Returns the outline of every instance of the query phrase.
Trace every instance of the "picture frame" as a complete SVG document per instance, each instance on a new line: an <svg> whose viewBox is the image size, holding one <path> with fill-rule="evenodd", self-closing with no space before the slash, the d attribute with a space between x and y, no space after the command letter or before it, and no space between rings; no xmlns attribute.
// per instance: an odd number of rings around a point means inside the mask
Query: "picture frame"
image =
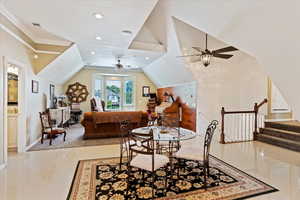
<svg viewBox="0 0 300 200"><path fill-rule="evenodd" d="M150 93L150 87L148 86L143 86L142 89L142 96L144 97L148 97Z"/></svg>
<svg viewBox="0 0 300 200"><path fill-rule="evenodd" d="M32 93L39 93L39 82L35 80L32 80Z"/></svg>
<svg viewBox="0 0 300 200"><path fill-rule="evenodd" d="M53 100L55 95L55 85L51 84L50 85L50 93L49 94L50 100Z"/></svg>

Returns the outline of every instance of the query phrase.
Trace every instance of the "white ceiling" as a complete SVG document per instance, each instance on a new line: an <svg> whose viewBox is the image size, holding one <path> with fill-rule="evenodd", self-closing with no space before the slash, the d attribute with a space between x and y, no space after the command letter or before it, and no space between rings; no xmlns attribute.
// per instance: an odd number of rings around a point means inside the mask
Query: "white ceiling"
<svg viewBox="0 0 300 200"><path fill-rule="evenodd" d="M74 42L78 45L84 64L90 65L107 66L114 66L117 56L123 55L127 58L122 59L126 65L130 65L134 67L144 67L163 54L160 52L140 51L128 49L131 43L140 30L158 1L159 0L75 0L53 0L49 1L31 0L22 1L16 0L4 0L4 6L19 19L21 19L27 28L35 36L36 40L42 41L63 42L63 39ZM95 13L100 13L105 17L102 19L97 19L92 15ZM128 36L122 34L122 30L130 30L133 34ZM32 22L40 24L44 31L32 26ZM102 40L95 40L96 36L100 36ZM92 56L91 51L94 51L96 54ZM147 56L151 59L146 60Z"/></svg>

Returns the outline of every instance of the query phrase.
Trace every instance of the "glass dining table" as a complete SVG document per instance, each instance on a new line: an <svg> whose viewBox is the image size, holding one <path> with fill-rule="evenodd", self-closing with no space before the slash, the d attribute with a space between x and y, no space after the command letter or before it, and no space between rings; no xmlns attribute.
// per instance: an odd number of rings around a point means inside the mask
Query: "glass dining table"
<svg viewBox="0 0 300 200"><path fill-rule="evenodd" d="M147 127L143 127L137 128L132 130L132 132L137 133L141 133L145 134L149 133L150 129L154 130L153 131L153 137L154 141L180 141L192 139L195 137L196 137L196 133L193 131L183 128L164 127L160 126L149 126Z"/></svg>
<svg viewBox="0 0 300 200"><path fill-rule="evenodd" d="M154 126L150 126L146 127L142 127L138 128L132 130L133 133L140 133L145 134L149 133L150 129L154 130L153 131L153 140L156 142L157 146L165 146L167 150L171 155L172 153L174 148L179 149L180 145L180 141L188 140L192 139L196 137L196 133L193 131L183 128L179 127L179 128L170 127Z"/></svg>

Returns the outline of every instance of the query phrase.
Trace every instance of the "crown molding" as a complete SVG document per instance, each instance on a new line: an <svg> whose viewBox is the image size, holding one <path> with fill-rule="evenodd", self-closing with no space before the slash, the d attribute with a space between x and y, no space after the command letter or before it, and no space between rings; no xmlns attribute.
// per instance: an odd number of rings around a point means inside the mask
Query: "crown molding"
<svg viewBox="0 0 300 200"><path fill-rule="evenodd" d="M70 41L66 41L68 40L64 41L53 40L38 38L36 38L34 42L38 44L46 44L50 45L63 46L69 46L73 43Z"/></svg>
<svg viewBox="0 0 300 200"><path fill-rule="evenodd" d="M40 38L37 36L29 29L18 19L11 13L10 13L4 5L0 1L0 14L2 14L4 16L14 25L26 35L35 43L46 44L51 45L64 46L68 46L73 42L67 41L61 41L44 39Z"/></svg>
<svg viewBox="0 0 300 200"><path fill-rule="evenodd" d="M18 20L14 15L10 13L2 3L0 3L0 13L3 15L13 24L19 29L23 32L34 41L35 41L36 37L27 27L23 25L23 23Z"/></svg>
<svg viewBox="0 0 300 200"><path fill-rule="evenodd" d="M19 36L12 31L8 28L2 24L0 22L0 29L2 29L13 37L18 41L30 49L34 52L36 53L49 54L61 54L61 52L49 51L45 51L37 50L32 46L24 40Z"/></svg>
<svg viewBox="0 0 300 200"><path fill-rule="evenodd" d="M82 68L84 69L93 70L103 70L112 71L114 70L119 73L126 72L142 72L144 71L140 68L129 69L127 68L120 71L116 70L116 68L109 66L100 66L90 65L86 65Z"/></svg>

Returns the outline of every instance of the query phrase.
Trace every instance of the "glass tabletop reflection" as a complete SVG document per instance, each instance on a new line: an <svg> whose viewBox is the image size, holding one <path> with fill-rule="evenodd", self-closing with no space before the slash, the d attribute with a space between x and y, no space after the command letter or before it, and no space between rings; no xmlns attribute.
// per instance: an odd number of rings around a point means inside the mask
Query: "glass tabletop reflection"
<svg viewBox="0 0 300 200"><path fill-rule="evenodd" d="M183 128L164 127L158 126L151 126L147 127L143 127L137 128L132 130L132 132L137 133L141 133L145 134L149 133L150 129L153 129L153 139L156 141L180 141L192 139L195 137L196 137L196 133L193 131Z"/></svg>

